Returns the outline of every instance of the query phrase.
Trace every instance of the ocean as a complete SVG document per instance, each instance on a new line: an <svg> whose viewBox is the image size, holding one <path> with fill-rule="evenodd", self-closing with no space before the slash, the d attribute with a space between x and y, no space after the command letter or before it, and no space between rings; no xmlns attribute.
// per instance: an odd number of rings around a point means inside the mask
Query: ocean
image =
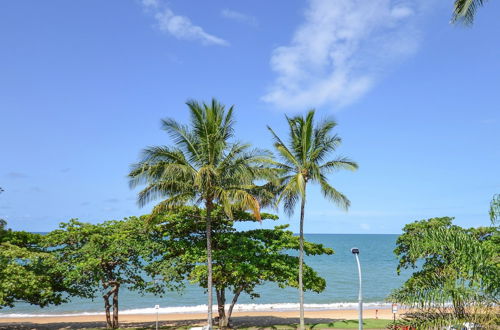
<svg viewBox="0 0 500 330"><path fill-rule="evenodd" d="M363 279L363 299L365 308L388 308L391 304L385 300L392 290L398 287L411 275L411 271L405 271L399 277L396 273L397 260L393 252L398 235L384 234L305 234L306 240L322 244L335 250L335 255L306 257L305 262L316 270L327 282L326 288L321 294L306 292L305 297L306 309L312 310L329 309L353 309L357 307L358 291L358 276L355 258L350 251L353 246L359 248ZM120 290L119 306L121 314L143 314L156 313L155 304L160 306L159 313L193 313L206 311L206 295L202 289L194 285L188 285L182 293L171 292L162 298L151 295L144 295L124 289ZM252 299L247 295L241 294L234 311L298 310L298 291L292 287L283 289L271 283L256 288L261 298ZM102 298L98 297L94 301L75 298L69 303L42 308L19 302L16 307L0 310L0 317L19 317L51 315L81 315L102 314L104 309Z"/></svg>

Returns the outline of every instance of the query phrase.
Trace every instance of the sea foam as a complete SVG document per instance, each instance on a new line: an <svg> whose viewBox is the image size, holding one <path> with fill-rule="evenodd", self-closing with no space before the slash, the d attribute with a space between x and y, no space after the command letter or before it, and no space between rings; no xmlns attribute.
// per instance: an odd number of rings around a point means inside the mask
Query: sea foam
<svg viewBox="0 0 500 330"><path fill-rule="evenodd" d="M196 305L192 306L160 307L157 311L154 307L146 308L128 309L120 311L120 315L124 315L157 314L178 314L205 313L207 310L207 305ZM233 311L236 312L269 312L274 311L278 312L291 311L299 311L299 303L274 303L272 304L236 304ZM70 312L62 314L54 314L46 313L42 314L32 313L16 313L4 314L0 313L0 317L9 318L44 317L79 316L105 315L103 312L83 312L73 313ZM330 310L348 310L357 309L359 303L347 302L341 303L319 304L304 304L305 310L311 311ZM392 307L389 303L382 302L363 303L364 309L386 309ZM214 306L213 310L215 314L218 308ZM226 311L230 306L226 305Z"/></svg>

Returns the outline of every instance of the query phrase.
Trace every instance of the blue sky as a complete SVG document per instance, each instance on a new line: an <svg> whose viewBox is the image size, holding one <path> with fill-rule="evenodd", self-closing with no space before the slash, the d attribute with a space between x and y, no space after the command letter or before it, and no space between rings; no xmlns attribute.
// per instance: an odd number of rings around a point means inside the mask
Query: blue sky
<svg viewBox="0 0 500 330"><path fill-rule="evenodd" d="M285 114L299 114L314 106L319 117L333 116L339 123L337 132L345 140L338 152L359 162L360 170L354 173L340 172L331 176L331 183L350 198L353 206L346 214L324 200L315 187L309 191L305 231L309 233L398 233L405 223L433 216L455 216L458 224L466 226L488 225L487 210L492 194L500 192L498 165L500 161L500 39L499 2L492 1L479 11L473 28L449 25L452 0L376 0L196 1L192 0L36 1L2 1L0 13L0 151L0 186L6 190L0 197L0 215L15 229L47 231L72 218L95 222L146 213L151 207L139 209L134 202L137 191L129 190L126 177L130 164L138 160L140 150L148 145L170 144L168 136L160 130L160 118L171 117L185 123L188 116L184 102L188 99L207 100L214 96L224 103L236 105L237 138L263 148L272 148L266 124L282 135L286 134ZM297 231L297 217L281 216L280 223L289 223Z"/></svg>

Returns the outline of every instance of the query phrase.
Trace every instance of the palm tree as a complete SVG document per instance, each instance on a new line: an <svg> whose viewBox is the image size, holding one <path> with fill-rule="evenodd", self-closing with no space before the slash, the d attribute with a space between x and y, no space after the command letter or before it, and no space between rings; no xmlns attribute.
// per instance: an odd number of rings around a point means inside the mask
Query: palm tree
<svg viewBox="0 0 500 330"><path fill-rule="evenodd" d="M484 5L487 0L455 0L453 13L452 20L453 23L460 22L466 25L470 25L473 23L476 12L478 8Z"/></svg>
<svg viewBox="0 0 500 330"><path fill-rule="evenodd" d="M138 195L138 205L143 206L152 200L163 199L153 210L153 214L162 212L173 207L188 203L205 205L206 235L207 243L208 327L212 330L212 245L211 238L212 212L217 205L222 205L227 216L231 218L233 210L240 209L251 210L256 218L260 220L260 208L265 196L264 190L254 184L255 180L264 178L272 172L264 163L270 157L267 153L254 149L250 149L249 145L231 141L234 134L233 106L228 109L213 98L210 104L191 101L186 102L191 116L189 126L182 125L172 119L162 120L162 127L172 138L175 146L156 146L143 149L143 160L133 166L129 175L131 188L143 184L147 185Z"/></svg>
<svg viewBox="0 0 500 330"><path fill-rule="evenodd" d="M275 162L277 169L281 172L279 193L277 199L277 204L283 202L284 209L289 215L293 214L297 200L301 200L300 215L299 281L300 313L300 328L304 330L304 311L303 276L304 241L303 233L304 221L304 213L306 201L306 189L309 182L319 184L324 197L330 200L342 208L347 209L351 203L347 198L328 183L327 174L340 169L357 170L357 164L349 159L341 157L331 160L325 160L341 143L340 137L331 134L332 129L338 124L332 120L327 120L314 127L314 110L310 110L304 118L300 116L292 118L286 117L289 125L289 138L288 145L284 143L272 129L268 126L274 140L274 146L282 162Z"/></svg>

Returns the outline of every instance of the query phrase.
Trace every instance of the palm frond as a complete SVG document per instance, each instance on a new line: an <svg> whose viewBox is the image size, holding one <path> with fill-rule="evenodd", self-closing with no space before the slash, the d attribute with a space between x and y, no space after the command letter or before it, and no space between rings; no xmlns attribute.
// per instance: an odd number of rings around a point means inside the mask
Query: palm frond
<svg viewBox="0 0 500 330"><path fill-rule="evenodd" d="M350 206L350 202L348 198L340 192L338 191L332 186L327 182L326 178L322 177L319 182L321 187L321 191L322 191L324 197L335 203L336 205L342 209L347 210Z"/></svg>
<svg viewBox="0 0 500 330"><path fill-rule="evenodd" d="M183 150L183 152L189 155L189 161L195 161L200 158L199 149L199 144L200 144L195 135L190 132L187 126L182 125L178 123L172 119L162 119L162 129L166 131L170 136L173 140L176 145Z"/></svg>
<svg viewBox="0 0 500 330"><path fill-rule="evenodd" d="M267 126L268 130L270 131L275 142L274 145L283 159L289 163L291 165L293 165L299 167L299 164L297 160L293 154L288 148L285 143L281 140L271 127Z"/></svg>
<svg viewBox="0 0 500 330"><path fill-rule="evenodd" d="M334 160L330 161L329 161L321 165L320 168L321 169L323 173L331 173L331 172L343 169L353 171L357 170L359 168L357 163L346 157L340 157Z"/></svg>
<svg viewBox="0 0 500 330"><path fill-rule="evenodd" d="M162 181L151 183L139 192L137 201L139 206L142 207L152 201L162 198L170 198L179 194L190 194L194 196L195 192L192 185L182 182L176 181L168 182Z"/></svg>
<svg viewBox="0 0 500 330"><path fill-rule="evenodd" d="M465 25L469 25L473 24L476 13L478 8L484 5L487 0L455 0L453 13L452 18L452 23L461 23Z"/></svg>
<svg viewBox="0 0 500 330"><path fill-rule="evenodd" d="M305 188L309 180L320 184L323 192L324 196L346 210L349 206L349 200L329 184L325 175L340 169L356 170L358 166L355 162L345 157L339 157L322 163L341 144L341 139L337 134L332 134L332 130L338 124L332 119L327 119L314 126L314 120L315 110L309 110L305 117L299 116L291 118L285 116L289 126L289 145L285 144L272 129L268 126L273 138L275 149L283 162L277 161L272 162L277 175L282 175L278 196L277 203L282 203L285 210L288 214L293 214L293 210L299 198L306 199L306 193Z"/></svg>

